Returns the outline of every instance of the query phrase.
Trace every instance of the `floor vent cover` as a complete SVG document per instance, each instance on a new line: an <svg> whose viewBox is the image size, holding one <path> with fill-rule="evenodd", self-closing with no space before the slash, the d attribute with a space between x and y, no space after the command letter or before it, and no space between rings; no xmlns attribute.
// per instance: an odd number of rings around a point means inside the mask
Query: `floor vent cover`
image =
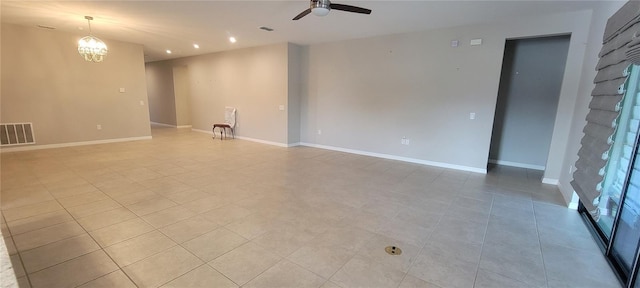
<svg viewBox="0 0 640 288"><path fill-rule="evenodd" d="M1 146L9 146L31 144L35 144L35 140L33 131L32 127L32 123L6 123L4 124L0 124L0 142Z"/></svg>
<svg viewBox="0 0 640 288"><path fill-rule="evenodd" d="M389 246L385 247L385 250L388 254L393 255L400 255L402 254L402 250L398 247L394 246Z"/></svg>

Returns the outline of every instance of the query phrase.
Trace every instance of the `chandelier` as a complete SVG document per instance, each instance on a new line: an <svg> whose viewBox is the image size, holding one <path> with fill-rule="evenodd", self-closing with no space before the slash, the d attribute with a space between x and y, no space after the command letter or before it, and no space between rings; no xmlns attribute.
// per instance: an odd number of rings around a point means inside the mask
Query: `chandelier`
<svg viewBox="0 0 640 288"><path fill-rule="evenodd" d="M106 44L98 38L91 35L91 26L90 22L94 18L90 16L85 16L85 19L87 19L89 26L89 36L86 36L80 39L78 43L78 51L81 56L83 56L86 61L95 62L102 62L108 51Z"/></svg>

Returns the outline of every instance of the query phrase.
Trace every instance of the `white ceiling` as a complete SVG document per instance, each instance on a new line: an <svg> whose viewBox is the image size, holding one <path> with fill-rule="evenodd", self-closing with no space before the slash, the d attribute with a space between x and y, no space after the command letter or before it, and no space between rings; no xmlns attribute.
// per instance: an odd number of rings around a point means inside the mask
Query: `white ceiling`
<svg viewBox="0 0 640 288"><path fill-rule="evenodd" d="M239 48L286 42L290 42L302 45L389 34L456 26L536 15L589 9L597 1L374 1L347 1L335 0L335 2L373 9L372 15L365 15L333 10L328 16L320 17L311 14L297 21L290 20L310 5L307 0L273 1L19 1L3 0L0 5L2 22L30 26L42 25L81 35L89 33L84 15L93 16L92 26L93 34L108 43L108 39L137 43L144 45L145 61L152 61L189 56ZM260 25L276 29L272 33L260 30ZM232 45L228 40L229 35L236 37L238 42ZM201 48L196 50L192 47L197 42ZM164 52L168 49L174 52L170 55Z"/></svg>

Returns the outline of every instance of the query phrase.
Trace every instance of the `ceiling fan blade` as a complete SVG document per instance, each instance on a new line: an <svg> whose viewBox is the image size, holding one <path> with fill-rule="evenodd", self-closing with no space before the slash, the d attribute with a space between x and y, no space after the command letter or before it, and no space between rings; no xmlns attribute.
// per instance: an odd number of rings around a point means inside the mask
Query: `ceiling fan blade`
<svg viewBox="0 0 640 288"><path fill-rule="evenodd" d="M293 18L292 20L298 20L303 17L309 14L310 12L311 14L311 9L309 8L305 10Z"/></svg>
<svg viewBox="0 0 640 288"><path fill-rule="evenodd" d="M330 5L331 9L340 10L350 12L365 14L369 14L373 11L372 10L364 8L348 5L331 3Z"/></svg>

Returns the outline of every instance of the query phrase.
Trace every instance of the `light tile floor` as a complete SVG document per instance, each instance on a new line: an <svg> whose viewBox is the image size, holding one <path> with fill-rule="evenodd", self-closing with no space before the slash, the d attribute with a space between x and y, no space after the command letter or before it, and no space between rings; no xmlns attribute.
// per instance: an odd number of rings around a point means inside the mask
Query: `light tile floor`
<svg viewBox="0 0 640 288"><path fill-rule="evenodd" d="M281 148L240 140L212 140L208 135L184 130L153 128L153 140L1 154L2 231L22 287L386 287L619 287L617 280L576 212L561 206L562 199L556 187L540 184L541 172L496 166L486 175L444 169L305 147ZM394 257L383 252L387 245L399 246L404 252Z"/></svg>

